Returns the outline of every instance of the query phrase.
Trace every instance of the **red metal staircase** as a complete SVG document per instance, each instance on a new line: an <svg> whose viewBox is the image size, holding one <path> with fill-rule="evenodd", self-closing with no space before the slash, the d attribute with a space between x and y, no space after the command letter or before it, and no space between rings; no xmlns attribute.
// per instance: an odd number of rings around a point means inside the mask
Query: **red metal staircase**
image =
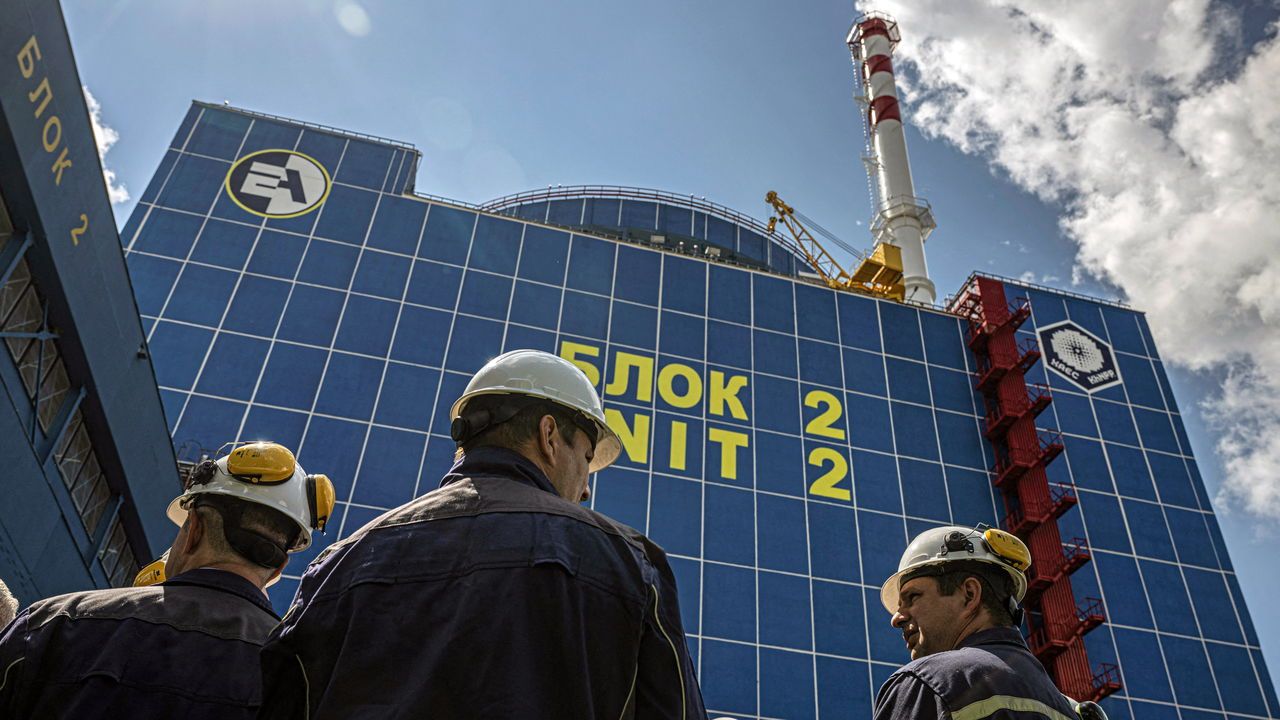
<svg viewBox="0 0 1280 720"><path fill-rule="evenodd" d="M1082 537L1063 542L1056 520L1079 502L1073 486L1048 482L1045 467L1064 450L1058 432L1037 430L1035 420L1053 399L1047 387L1026 382L1025 374L1041 357L1034 339L1019 339L1015 332L1031 315L1027 298L1007 299L1003 282L976 275L950 308L969 321L967 340L976 360L975 386L982 394L985 406L984 434L993 448L995 461L990 474L1005 504L1004 527L1028 544L1032 557L1024 606L1027 611L1030 649L1052 674L1060 690L1078 700L1099 700L1121 689L1117 667L1103 663L1096 672L1091 668L1082 638L1105 621L1105 612L1100 599L1088 598L1078 605L1071 587L1070 575L1090 560L1090 551Z"/></svg>

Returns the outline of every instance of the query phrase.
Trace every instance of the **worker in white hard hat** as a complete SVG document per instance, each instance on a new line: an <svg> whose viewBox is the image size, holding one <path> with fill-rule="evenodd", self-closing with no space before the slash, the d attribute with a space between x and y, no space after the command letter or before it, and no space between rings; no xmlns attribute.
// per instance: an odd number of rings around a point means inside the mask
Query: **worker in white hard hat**
<svg viewBox="0 0 1280 720"><path fill-rule="evenodd" d="M579 504L589 497L589 474L609 466L620 453L620 440L608 425L597 392L581 370L568 361L543 351L517 350L496 357L477 372L451 409L451 435L458 451L456 463L435 490L385 514L329 548L308 568L291 609L264 648L264 718L553 718L567 720L609 717L705 719L705 712L682 629L674 577L662 550L637 532Z"/></svg>
<svg viewBox="0 0 1280 720"><path fill-rule="evenodd" d="M133 587L80 592L39 601L22 612L0 637L0 667L7 668L0 689L0 718L151 719L218 720L255 717L262 698L259 653L268 633L279 622L264 589L281 574L289 554L310 546L313 531L323 529L334 504L335 490L325 475L307 475L288 449L275 443L257 442L237 446L225 457L201 462L191 472L181 495L170 504L167 515L179 526L178 535L161 560L143 569Z"/></svg>
<svg viewBox="0 0 1280 720"><path fill-rule="evenodd" d="M891 615L891 626L901 631L912 661L890 676L880 689L875 704L875 720L981 720L990 717L1006 720L1022 717L1053 720L1107 720L1100 707L1091 702L1077 703L1061 693L1038 659L1030 652L1019 630L1023 614L1020 606L1028 587L1025 571L1031 566L1030 551L1020 538L1004 531L979 525L975 528L944 526L925 531L909 542L896 571L881 587L881 602Z"/></svg>

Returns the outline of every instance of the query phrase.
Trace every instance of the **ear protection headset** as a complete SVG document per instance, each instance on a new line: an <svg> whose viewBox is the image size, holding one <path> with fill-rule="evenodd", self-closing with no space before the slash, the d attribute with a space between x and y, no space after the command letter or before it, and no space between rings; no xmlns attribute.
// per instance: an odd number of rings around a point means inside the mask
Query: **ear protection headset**
<svg viewBox="0 0 1280 720"><path fill-rule="evenodd" d="M321 474L306 475L306 492L311 528L323 532L336 501L336 491L328 476Z"/></svg>
<svg viewBox="0 0 1280 720"><path fill-rule="evenodd" d="M507 400L492 408L483 408L470 412L465 413L452 420L450 428L451 438L460 445L478 436L488 430L512 419L522 410L533 404L527 401L523 402Z"/></svg>
<svg viewBox="0 0 1280 720"><path fill-rule="evenodd" d="M224 518L224 536L239 553L258 564L268 567L279 567L284 561L286 551L267 538L241 528L243 507L212 498L225 496L217 492L199 492L189 498L190 507L207 505L218 511ZM254 446L243 446L233 451L226 461L228 469L225 475L236 481L258 487L278 486L293 479L296 466L291 453L282 447L272 444L263 451L249 453L241 452ZM336 492L330 479L322 473L302 476L306 506L306 516L295 520L304 520L311 529L323 531L335 505ZM195 487L215 482L219 476L219 467L214 460L205 460L195 467L189 476L184 488L188 493ZM226 496L253 503L254 498L235 493ZM261 502L264 506L280 511L272 502ZM295 534L290 546L294 546L299 535Z"/></svg>
<svg viewBox="0 0 1280 720"><path fill-rule="evenodd" d="M551 402L536 399L505 400L493 408L482 408L471 412L467 412L452 420L450 430L451 438L460 445L492 428L509 421L526 408L534 406L549 406ZM574 409L556 404L556 408L571 418L573 424L585 433L593 448L598 443L599 429L582 413Z"/></svg>
<svg viewBox="0 0 1280 720"><path fill-rule="evenodd" d="M273 443L251 443L235 448L227 457L228 474L236 480L258 486L273 486L282 484L292 479L297 466L293 455L286 447ZM336 499L336 493L329 478L321 473L304 476L309 526L313 529L323 531Z"/></svg>
<svg viewBox="0 0 1280 720"><path fill-rule="evenodd" d="M954 552L972 556L975 550L973 538L977 538L987 553L1020 572L1024 572L1031 566L1031 558L1025 545L1013 535L1004 531L979 524L974 530L967 533L956 531L949 533L944 539L944 545L940 555L945 556ZM1022 625L1024 611L1012 595L1007 595L1006 605L1015 625ZM924 572L912 573L916 576L944 574L947 570L942 566L933 566ZM974 561L974 568L979 569L984 563Z"/></svg>

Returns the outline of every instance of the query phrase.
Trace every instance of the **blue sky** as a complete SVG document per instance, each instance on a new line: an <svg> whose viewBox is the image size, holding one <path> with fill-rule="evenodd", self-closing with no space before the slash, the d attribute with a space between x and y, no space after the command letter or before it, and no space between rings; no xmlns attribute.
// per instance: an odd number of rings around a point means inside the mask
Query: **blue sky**
<svg viewBox="0 0 1280 720"><path fill-rule="evenodd" d="M1280 623L1265 601L1280 594L1272 549L1280 506L1280 286L1280 266L1271 258L1280 207L1275 168L1280 159L1274 128L1280 105L1269 70L1280 67L1272 26L1280 9L1262 0L1225 5L1202 2L1058 3L888 0L876 6L899 16L904 37L898 64L916 192L932 203L939 226L927 246L929 267L941 299L976 269L1104 297L1122 297L1149 313L1211 494L1221 493L1217 508L1274 676L1280 666ZM762 196L770 189L851 244L868 247L869 197L861 157L864 142L845 36L855 12L850 2L805 2L495 3L215 0L201 3L66 0L63 5L83 81L101 105L100 120L119 134L105 161L130 197L114 206L123 224L192 98L217 102L412 142L423 152L419 191L475 202L551 184L623 184L695 194L761 218L768 217Z"/></svg>

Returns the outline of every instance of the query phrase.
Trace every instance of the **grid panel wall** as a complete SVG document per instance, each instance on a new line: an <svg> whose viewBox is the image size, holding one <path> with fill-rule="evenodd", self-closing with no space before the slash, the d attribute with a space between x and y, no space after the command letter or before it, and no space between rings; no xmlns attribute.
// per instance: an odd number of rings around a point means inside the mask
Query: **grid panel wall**
<svg viewBox="0 0 1280 720"><path fill-rule="evenodd" d="M877 596L911 535L937 525L1002 521L988 472L992 459L962 323L955 317L832 291L800 282L391 193L405 151L201 107L181 130L123 236L175 444L216 448L228 440L268 437L297 448L301 463L336 480L341 501L326 536L294 560L272 599L286 606L305 561L389 508L433 489L453 461L447 411L473 371L502 351L526 346L571 355L595 369L599 389L628 439L620 462L593 477L592 506L649 534L669 551L680 585L684 623L711 711L735 717L865 717L878 684L908 657ZM1089 396L1036 365L1029 380L1050 383L1056 399L1039 422L1064 433L1065 457L1050 465L1051 480L1076 484L1081 505L1062 518L1064 533L1089 538L1095 560L1076 575L1083 594L1104 598L1110 622L1087 638L1090 659L1119 664L1127 689L1105 702L1113 718L1205 711L1243 717L1278 717L1266 668L1158 356L1141 315L1030 289L1035 327L1069 318L1113 345L1125 382ZM284 220L257 217L228 202L222 181L235 158L264 147L296 148L323 164L335 182L327 201L310 214Z"/></svg>

